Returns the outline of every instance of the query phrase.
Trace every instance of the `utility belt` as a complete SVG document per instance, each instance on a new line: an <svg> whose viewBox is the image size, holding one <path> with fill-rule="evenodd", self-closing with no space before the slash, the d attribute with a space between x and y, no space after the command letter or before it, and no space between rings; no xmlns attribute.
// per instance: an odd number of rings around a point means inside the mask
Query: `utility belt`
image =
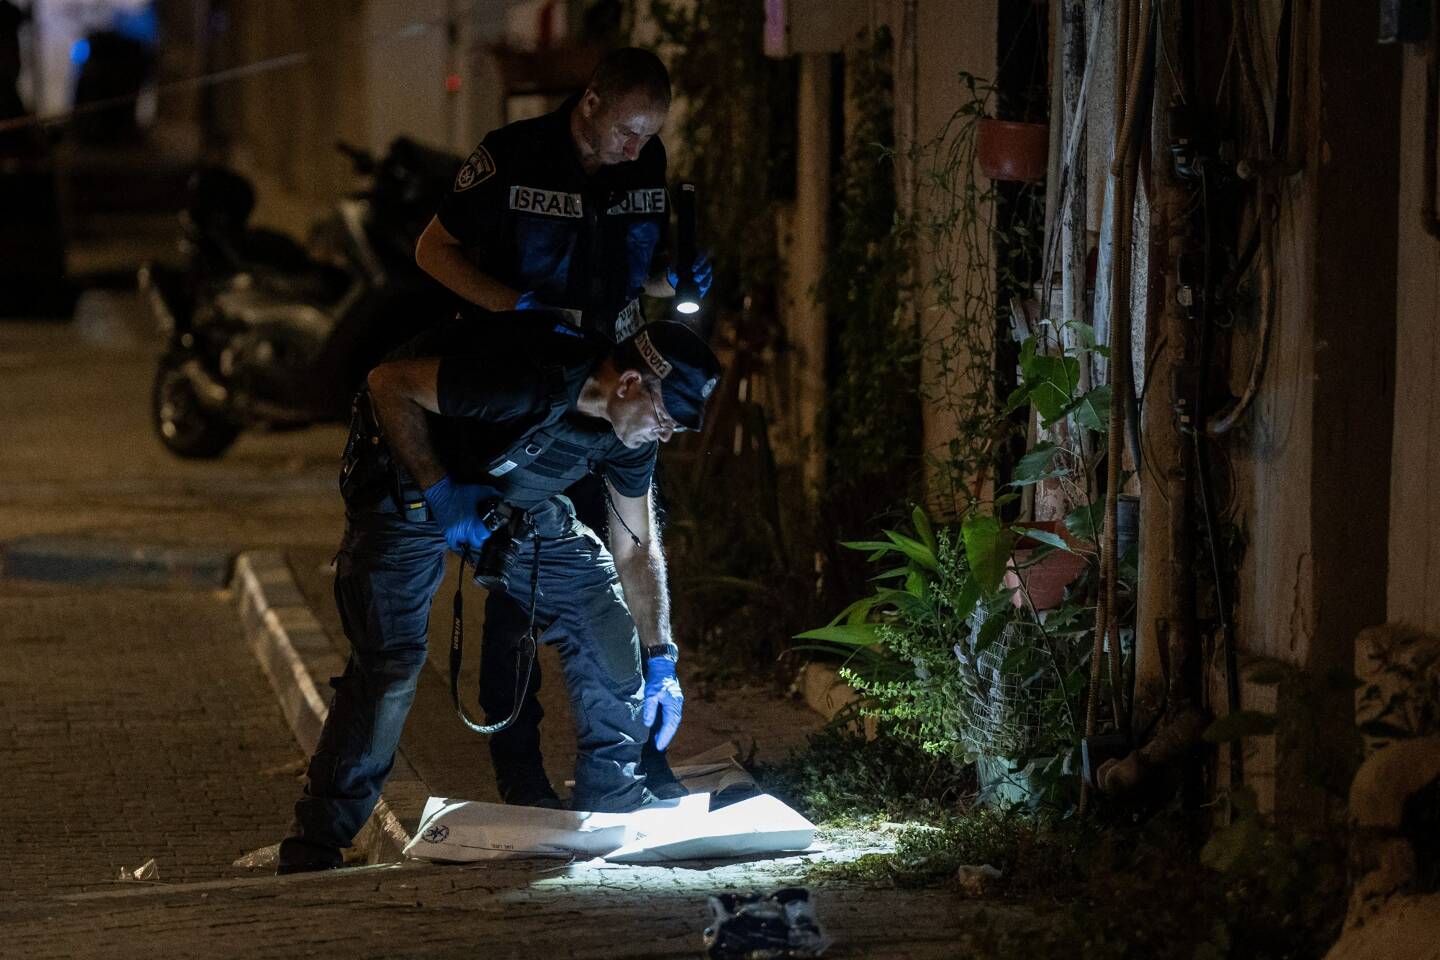
<svg viewBox="0 0 1440 960"><path fill-rule="evenodd" d="M421 493L412 480L411 489L406 490L375 417L368 390L362 389L352 397L349 434L342 454L339 487L348 509L357 511L374 509L389 496L395 510L406 512L408 520L412 511L425 510L419 520L428 519L428 511Z"/></svg>
<svg viewBox="0 0 1440 960"><path fill-rule="evenodd" d="M342 459L339 485L348 509L401 513L408 522L423 523L432 518L421 487L391 454L375 414L368 390L362 389L352 399L350 429ZM485 523L493 532L509 522L510 506L506 505L504 516L497 515L494 522Z"/></svg>
<svg viewBox="0 0 1440 960"><path fill-rule="evenodd" d="M432 517L420 486L390 453L374 414L368 390L360 390L353 399L350 431L342 459L340 485L348 510L402 514L407 523L425 523ZM474 563L476 582L488 589L503 587L503 562L510 542L533 535L546 540L568 535L576 514L570 498L558 494L527 510L501 500L493 502L481 520L491 533L481 550L469 559Z"/></svg>

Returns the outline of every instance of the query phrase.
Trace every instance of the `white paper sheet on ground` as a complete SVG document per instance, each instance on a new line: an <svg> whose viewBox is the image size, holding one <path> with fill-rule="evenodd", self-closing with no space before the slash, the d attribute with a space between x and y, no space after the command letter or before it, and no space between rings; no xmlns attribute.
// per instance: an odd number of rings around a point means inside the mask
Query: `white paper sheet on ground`
<svg viewBox="0 0 1440 960"><path fill-rule="evenodd" d="M664 821L657 831L637 838L603 856L607 861L635 863L744 857L803 851L811 845L815 828L808 820L773 796L760 794L705 814L700 820Z"/></svg>
<svg viewBox="0 0 1440 960"><path fill-rule="evenodd" d="M629 814L560 810L432 797L428 800L414 838L404 848L405 855L420 859L465 861L533 856L576 857L598 857L631 841L636 834L661 829L667 818L704 815L709 797L689 796L677 800L663 802Z"/></svg>
<svg viewBox="0 0 1440 960"><path fill-rule="evenodd" d="M410 858L458 862L536 856L643 862L689 859L714 859L796 852L810 847L815 827L779 800L764 794L711 812L708 794L695 794L626 814L555 810L439 798L428 800L418 831L403 852Z"/></svg>

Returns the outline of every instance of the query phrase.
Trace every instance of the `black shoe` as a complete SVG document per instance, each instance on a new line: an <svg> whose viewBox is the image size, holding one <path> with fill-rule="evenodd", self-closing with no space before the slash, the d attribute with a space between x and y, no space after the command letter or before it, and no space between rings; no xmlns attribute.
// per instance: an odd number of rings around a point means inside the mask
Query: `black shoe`
<svg viewBox="0 0 1440 960"><path fill-rule="evenodd" d="M643 785L638 799L623 803L592 799L584 801L583 805L579 803L572 803L573 809L599 813L627 813L650 807L659 802L659 798Z"/></svg>
<svg viewBox="0 0 1440 960"><path fill-rule="evenodd" d="M507 804L538 807L552 809L563 809L564 805L543 774L538 777L528 777L518 781L502 784L500 790L503 802Z"/></svg>
<svg viewBox="0 0 1440 960"><path fill-rule="evenodd" d="M653 749L653 742L647 744L642 756L639 772L645 775L644 783L649 792L659 799L675 799L689 795L689 791L675 776L669 765L666 753Z"/></svg>
<svg viewBox="0 0 1440 960"><path fill-rule="evenodd" d="M645 783L646 787L656 798L664 800L681 798L688 795L689 791L673 774L667 767L663 771L647 773Z"/></svg>
<svg viewBox="0 0 1440 960"><path fill-rule="evenodd" d="M334 848L295 838L286 838L280 845L275 873L276 876L336 869L343 865L343 857L340 851Z"/></svg>

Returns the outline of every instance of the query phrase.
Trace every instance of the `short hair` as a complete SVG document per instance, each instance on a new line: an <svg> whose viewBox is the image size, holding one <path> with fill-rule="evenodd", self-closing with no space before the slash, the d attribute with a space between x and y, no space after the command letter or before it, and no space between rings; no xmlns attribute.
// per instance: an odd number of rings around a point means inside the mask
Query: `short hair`
<svg viewBox="0 0 1440 960"><path fill-rule="evenodd" d="M653 52L633 47L627 47L613 51L605 56L596 67L586 87L602 97L620 95L637 90L645 93L653 104L668 107L671 101L671 85L668 71L663 62Z"/></svg>

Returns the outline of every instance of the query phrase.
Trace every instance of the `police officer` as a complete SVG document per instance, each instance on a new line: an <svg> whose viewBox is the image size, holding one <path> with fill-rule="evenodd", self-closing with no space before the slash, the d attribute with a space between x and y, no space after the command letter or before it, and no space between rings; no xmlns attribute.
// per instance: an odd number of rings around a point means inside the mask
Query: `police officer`
<svg viewBox="0 0 1440 960"><path fill-rule="evenodd" d="M416 262L445 286L488 312L520 310L536 326L555 327L613 343L628 337L642 326L641 296L669 297L675 290L657 253L664 241L669 217L665 150L657 135L666 118L671 98L669 75L661 61L648 51L628 48L610 53L597 67L585 90L546 116L510 124L487 135L458 172L452 190L417 243ZM559 805L545 772L540 747L539 673L534 671L516 722L490 739L491 754L502 798L511 803ZM511 714L515 692L508 681L525 625L516 604L497 594L486 605L487 640L482 651L481 702L490 723ZM668 796L683 793L653 741L647 743L645 765L653 788ZM583 519L596 530L604 526L604 509L596 484L571 491ZM701 258L695 276L703 294L710 284L709 262ZM493 316L476 320L494 328Z"/></svg>
<svg viewBox="0 0 1440 960"><path fill-rule="evenodd" d="M673 296L674 289L656 256L668 224L665 150L657 135L666 118L671 97L668 73L654 53L627 47L609 54L597 67L586 89L548 115L507 125L487 135L458 172L452 191L417 242L417 263L451 290L488 311L538 310L616 343L643 324L640 295ZM708 286L708 265L701 265L699 283Z"/></svg>
<svg viewBox="0 0 1440 960"><path fill-rule="evenodd" d="M491 590L517 603L540 642L557 646L576 716L577 750L573 804L580 809L623 812L652 800L639 769L642 746L654 725L662 749L679 725L684 698L676 676L665 569L650 491L657 446L681 430L698 429L720 372L715 356L699 337L681 323L653 323L618 345L597 349L593 341L570 337L546 348L544 359L493 348L493 338L462 319L428 331L372 372L358 402L342 478L348 522L337 560L335 594L352 652L343 675L332 680L334 694L289 836L281 843L279 873L332 868L370 814L390 767L426 655L429 606L444 574L446 548L471 557L492 537L506 537ZM608 490L615 529L609 548L580 520L563 492L586 473L599 473Z"/></svg>

